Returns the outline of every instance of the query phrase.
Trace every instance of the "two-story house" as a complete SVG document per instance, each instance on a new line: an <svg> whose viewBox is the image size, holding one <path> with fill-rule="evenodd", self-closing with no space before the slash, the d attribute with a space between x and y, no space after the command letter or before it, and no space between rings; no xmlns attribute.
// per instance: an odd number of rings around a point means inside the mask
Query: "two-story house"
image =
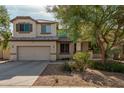
<svg viewBox="0 0 124 93"><path fill-rule="evenodd" d="M17 16L17 17L11 20L11 21L13 24L13 36L10 43L11 43L10 59L13 60L49 60L53 61L59 59L68 58L72 57L73 53L74 53L77 51L83 50L84 51L88 50L88 42L83 42L82 44L80 43L74 44L67 38L59 38L57 35L57 29L58 23L54 21L44 20L40 19L36 20L32 18L29 16Z"/></svg>

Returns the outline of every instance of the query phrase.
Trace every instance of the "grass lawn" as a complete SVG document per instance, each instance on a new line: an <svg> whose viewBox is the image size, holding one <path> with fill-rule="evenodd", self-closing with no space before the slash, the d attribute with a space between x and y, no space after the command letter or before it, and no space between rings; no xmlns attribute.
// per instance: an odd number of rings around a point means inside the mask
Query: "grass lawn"
<svg viewBox="0 0 124 93"><path fill-rule="evenodd" d="M116 73L101 71L97 70L87 69L87 71L83 73L70 73L64 72L62 68L63 68L63 65L61 64L49 64L43 72L39 77L34 83L33 86L53 86L70 87L74 86L77 87L123 87L124 89L124 74L120 73Z"/></svg>

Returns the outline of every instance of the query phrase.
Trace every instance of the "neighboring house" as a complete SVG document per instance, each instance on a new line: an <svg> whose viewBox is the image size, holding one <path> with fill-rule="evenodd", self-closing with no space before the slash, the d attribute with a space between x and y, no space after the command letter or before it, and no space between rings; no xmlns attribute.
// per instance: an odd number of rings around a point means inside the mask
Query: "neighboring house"
<svg viewBox="0 0 124 93"><path fill-rule="evenodd" d="M54 61L58 59L60 59L71 58L73 54L77 51L88 51L88 43L90 43L86 41L86 42L74 44L67 38L65 37L58 37L57 34L57 29L58 23L54 21L44 20L40 19L36 20L28 16L19 16L11 20L12 24L13 22L13 36L10 43L11 45L10 59L13 60L49 60Z"/></svg>

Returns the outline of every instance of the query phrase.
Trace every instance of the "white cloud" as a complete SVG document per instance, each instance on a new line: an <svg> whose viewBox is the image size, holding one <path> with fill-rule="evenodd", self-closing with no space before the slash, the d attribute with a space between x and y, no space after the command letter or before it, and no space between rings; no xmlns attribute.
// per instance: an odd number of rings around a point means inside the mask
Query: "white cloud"
<svg viewBox="0 0 124 93"><path fill-rule="evenodd" d="M36 6L30 5L32 6L27 5L29 6L23 5L8 5L10 6L6 6L8 11L10 15L10 17L11 19L17 16L30 16L36 19L41 19L39 18L44 19L55 20L55 19L52 13L47 13L46 8L45 10L46 6Z"/></svg>

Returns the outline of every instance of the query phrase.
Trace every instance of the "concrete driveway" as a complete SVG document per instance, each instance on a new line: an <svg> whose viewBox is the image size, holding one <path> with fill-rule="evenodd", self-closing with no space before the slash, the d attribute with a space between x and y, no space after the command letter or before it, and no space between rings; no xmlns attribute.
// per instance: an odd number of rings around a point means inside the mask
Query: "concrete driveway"
<svg viewBox="0 0 124 93"><path fill-rule="evenodd" d="M0 86L32 86L32 85L35 81L45 68L47 66L48 62L8 62L6 63L0 63Z"/></svg>

